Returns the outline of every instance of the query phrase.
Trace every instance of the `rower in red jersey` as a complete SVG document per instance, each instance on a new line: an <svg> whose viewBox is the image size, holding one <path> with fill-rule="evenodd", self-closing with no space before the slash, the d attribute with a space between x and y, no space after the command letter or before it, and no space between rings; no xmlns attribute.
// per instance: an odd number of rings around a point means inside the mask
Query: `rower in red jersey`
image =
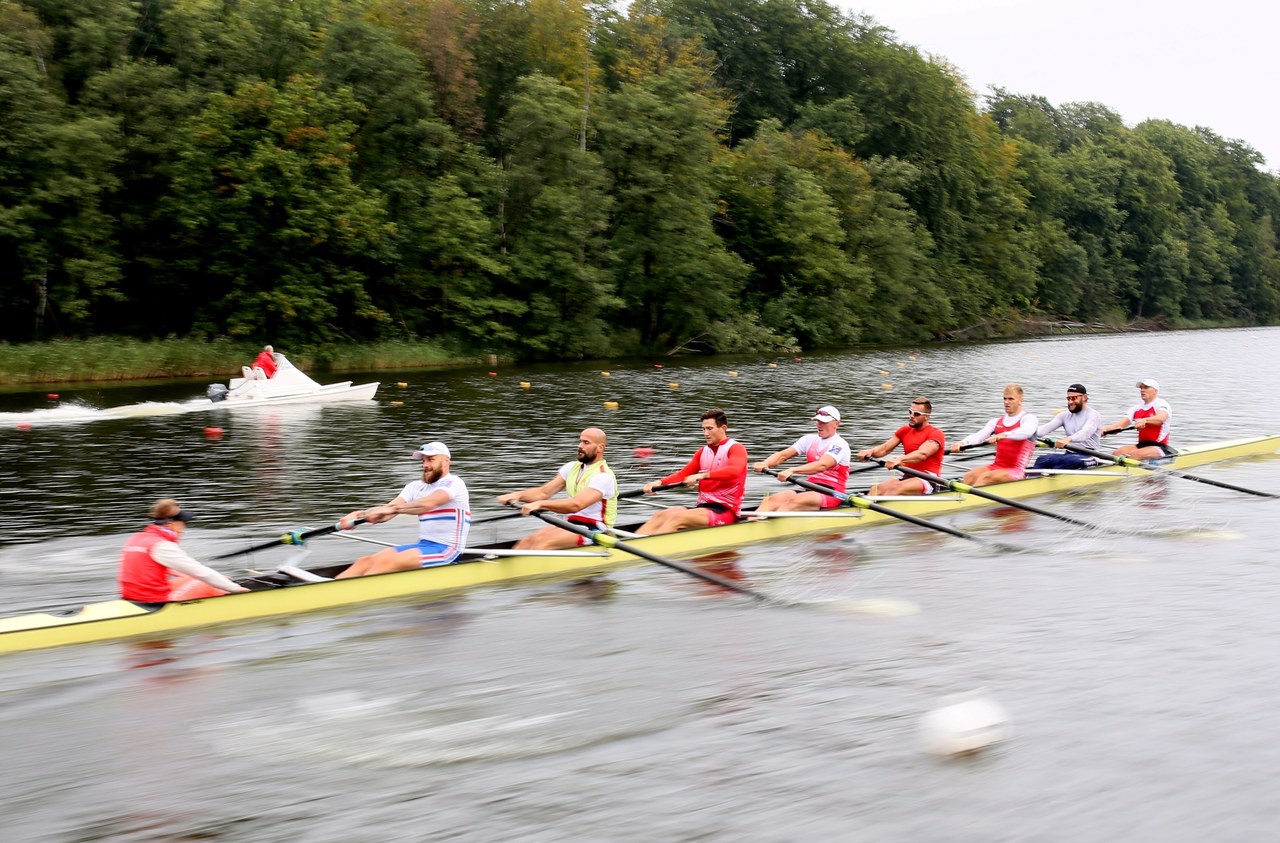
<svg viewBox="0 0 1280 843"><path fill-rule="evenodd" d="M748 456L744 446L728 436L727 416L722 409L714 408L702 414L700 418L705 444L682 469L661 479L644 485L645 494L652 494L656 486L683 482L687 486L698 488L698 496L694 507L674 506L657 512L638 531L643 534L662 533L735 523L745 491Z"/></svg>
<svg viewBox="0 0 1280 843"><path fill-rule="evenodd" d="M996 449L994 461L988 465L975 468L964 475L961 482L974 487L1025 479L1028 460L1034 450L1038 423L1037 417L1023 410L1024 389L1018 384L1014 383L1006 386L1003 393L1004 416L992 419L979 431L952 446L952 453L958 453L963 447L985 443L994 445Z"/></svg>
<svg viewBox="0 0 1280 843"><path fill-rule="evenodd" d="M1138 430L1138 444L1121 446L1113 452L1117 456L1134 458L1141 460L1157 459L1167 456L1173 456L1178 453L1170 444L1170 425L1172 410L1168 402L1158 397L1160 383L1152 378L1144 378L1136 383L1143 403L1130 409L1125 418L1103 429L1103 433L1113 433L1131 426Z"/></svg>
<svg viewBox="0 0 1280 843"><path fill-rule="evenodd" d="M945 437L942 431L930 424L932 405L929 398L922 396L913 400L909 410L908 422L880 445L857 452L859 460L884 457L901 444L904 455L883 460L885 468L892 470L900 465L906 465L917 470L937 475L941 472L943 455L945 451ZM913 476L883 480L870 488L869 494L887 496L932 494L934 487L929 481Z"/></svg>

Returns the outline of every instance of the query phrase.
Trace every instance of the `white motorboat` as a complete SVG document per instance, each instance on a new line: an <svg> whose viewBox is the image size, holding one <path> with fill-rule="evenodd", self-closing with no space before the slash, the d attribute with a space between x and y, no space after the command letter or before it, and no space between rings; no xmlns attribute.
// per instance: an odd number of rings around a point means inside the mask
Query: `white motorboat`
<svg viewBox="0 0 1280 843"><path fill-rule="evenodd" d="M322 385L295 367L283 354L275 353L277 369L274 375L268 379L260 368L242 367L243 376L229 380L229 385L211 384L207 391L207 398L218 407L235 408L296 403L369 400L374 397L379 383L354 384L350 381Z"/></svg>

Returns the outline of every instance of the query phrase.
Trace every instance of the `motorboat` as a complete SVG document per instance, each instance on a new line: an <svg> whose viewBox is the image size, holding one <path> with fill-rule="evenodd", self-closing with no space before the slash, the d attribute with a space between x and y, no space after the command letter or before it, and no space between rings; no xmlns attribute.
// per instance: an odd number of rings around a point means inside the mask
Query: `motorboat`
<svg viewBox="0 0 1280 843"><path fill-rule="evenodd" d="M227 385L211 383L206 392L207 399L218 407L233 408L300 403L370 400L375 396L379 383L354 384L350 381L322 385L298 369L283 354L276 352L277 371L270 378L258 367L242 367L242 377L232 378Z"/></svg>

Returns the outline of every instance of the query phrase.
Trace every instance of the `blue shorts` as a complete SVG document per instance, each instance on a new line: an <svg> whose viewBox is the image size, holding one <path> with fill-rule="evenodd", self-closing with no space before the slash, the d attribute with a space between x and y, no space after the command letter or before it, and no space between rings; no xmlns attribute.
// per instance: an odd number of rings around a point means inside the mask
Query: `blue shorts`
<svg viewBox="0 0 1280 843"><path fill-rule="evenodd" d="M420 554L420 566L424 568L451 564L457 561L460 555L460 550L452 548L441 543L427 540L421 540L415 543L396 546L395 550L399 552L417 549Z"/></svg>

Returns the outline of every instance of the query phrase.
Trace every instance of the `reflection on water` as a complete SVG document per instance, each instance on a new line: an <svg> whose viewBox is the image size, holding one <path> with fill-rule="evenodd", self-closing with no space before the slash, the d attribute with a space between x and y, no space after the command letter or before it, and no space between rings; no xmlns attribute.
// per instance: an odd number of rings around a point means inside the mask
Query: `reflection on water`
<svg viewBox="0 0 1280 843"><path fill-rule="evenodd" d="M1214 533L1105 535L1007 507L940 518L947 525L1031 550L1011 555L903 523L774 543L701 558L697 564L773 596L822 602L812 608L761 607L663 567L639 564L588 581L482 589L447 602L400 602L184 634L146 645L121 642L7 656L0 700L0 749L8 762L0 809L9 838L23 841L569 839L815 839L1030 840L1141 838L1167 840L1264 839L1276 818L1268 779L1280 763L1280 747L1263 735L1280 689L1273 653L1280 597L1277 503L1161 476L1036 501L1084 521L1134 530L1210 526ZM918 393L935 400L935 422L952 435L976 429L998 410L1003 384L1020 380L1033 413L1061 406L1065 385L1080 380L1108 421L1134 402L1136 377L1159 377L1182 443L1240 436L1238 407L1272 419L1276 396L1257 387L1256 364L1280 353L1280 330L1117 336L759 359L671 360L514 367L509 370L381 373L383 382L407 382L364 406L296 407L218 416L222 438L205 438L208 416L156 416L0 432L0 501L8 518L0 536L0 583L12 611L110 595L119 547L154 498L172 494L200 515L184 542L200 557L237 548L392 497L416 473L410 450L436 438L450 444L479 516L498 513L494 495L540 482L573 454L579 429L602 424L624 489L681 467L700 442L698 416L711 405L727 409L733 434L758 458L808 432L813 408L831 402L844 412L843 434L855 448L884 440ZM988 753L956 764L920 754L915 724L943 696L987 687L1019 723L1016 737ZM1198 472L1254 488L1280 490L1280 458L1212 465ZM96 407L189 399L189 385L63 395ZM481 543L527 533L535 525L519 517L477 527ZM343 561L360 550L345 542L313 541L311 562ZM44 396L3 395L0 410L30 412ZM752 474L748 501L779 487L775 480ZM284 551L269 551L243 564L277 565Z"/></svg>

